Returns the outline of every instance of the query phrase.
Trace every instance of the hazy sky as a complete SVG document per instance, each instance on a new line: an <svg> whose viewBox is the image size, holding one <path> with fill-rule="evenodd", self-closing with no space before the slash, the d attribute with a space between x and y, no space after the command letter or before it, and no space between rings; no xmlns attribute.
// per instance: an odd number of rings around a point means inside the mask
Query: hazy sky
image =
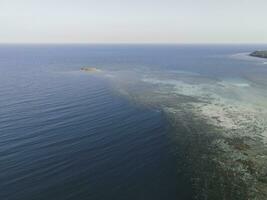
<svg viewBox="0 0 267 200"><path fill-rule="evenodd" d="M267 0L0 0L0 43L229 43L233 42L238 43L267 43Z"/></svg>

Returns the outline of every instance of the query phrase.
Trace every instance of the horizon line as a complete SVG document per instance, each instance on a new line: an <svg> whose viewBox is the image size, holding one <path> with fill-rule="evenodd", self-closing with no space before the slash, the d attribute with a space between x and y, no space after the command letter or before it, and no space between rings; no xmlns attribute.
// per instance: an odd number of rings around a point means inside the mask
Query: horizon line
<svg viewBox="0 0 267 200"><path fill-rule="evenodd" d="M256 42L178 42L153 42L107 42L91 42L93 43L87 42L0 42L0 45L267 45L267 42L262 43Z"/></svg>

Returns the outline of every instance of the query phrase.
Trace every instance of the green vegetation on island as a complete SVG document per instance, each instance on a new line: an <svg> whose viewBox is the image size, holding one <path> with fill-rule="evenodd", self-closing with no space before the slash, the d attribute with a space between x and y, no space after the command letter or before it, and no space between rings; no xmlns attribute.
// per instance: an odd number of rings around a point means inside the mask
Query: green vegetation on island
<svg viewBox="0 0 267 200"><path fill-rule="evenodd" d="M267 50L265 51L255 51L250 54L250 56L258 57L263 58L267 58Z"/></svg>

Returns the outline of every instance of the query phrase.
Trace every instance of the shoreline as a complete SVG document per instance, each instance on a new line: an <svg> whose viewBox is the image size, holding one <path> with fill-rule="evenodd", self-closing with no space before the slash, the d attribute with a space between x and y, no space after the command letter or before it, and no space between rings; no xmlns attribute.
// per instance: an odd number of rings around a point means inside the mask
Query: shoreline
<svg viewBox="0 0 267 200"><path fill-rule="evenodd" d="M267 51L255 51L249 54L249 55L253 57L255 57L267 59Z"/></svg>

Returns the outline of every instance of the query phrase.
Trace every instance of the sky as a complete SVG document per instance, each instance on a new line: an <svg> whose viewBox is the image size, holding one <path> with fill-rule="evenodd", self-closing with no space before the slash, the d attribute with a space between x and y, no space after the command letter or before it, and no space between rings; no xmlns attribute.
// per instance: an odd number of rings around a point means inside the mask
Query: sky
<svg viewBox="0 0 267 200"><path fill-rule="evenodd" d="M0 43L267 43L267 0L0 0Z"/></svg>

